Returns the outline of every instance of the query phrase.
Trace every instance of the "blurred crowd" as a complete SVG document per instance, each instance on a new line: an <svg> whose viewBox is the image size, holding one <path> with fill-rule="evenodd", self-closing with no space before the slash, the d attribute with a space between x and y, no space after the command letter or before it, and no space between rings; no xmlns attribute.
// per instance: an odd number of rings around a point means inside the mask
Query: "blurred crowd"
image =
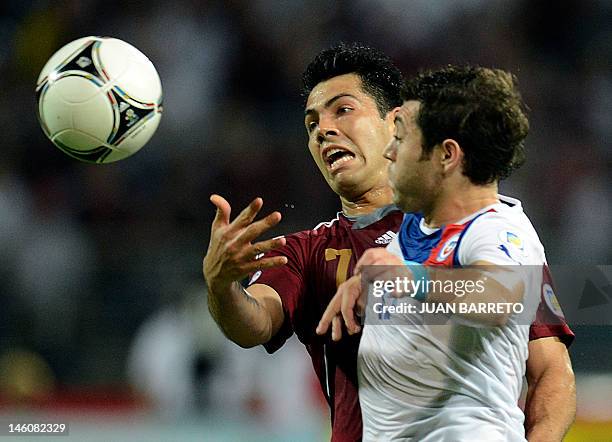
<svg viewBox="0 0 612 442"><path fill-rule="evenodd" d="M360 41L385 50L408 76L419 69L452 63L472 63L508 69L516 74L530 111L531 130L527 143L527 164L501 186L504 193L520 198L541 236L550 263L612 263L612 145L612 3L604 0L570 0L554 3L544 0L365 0L343 1L303 0L188 0L137 2L110 0L5 0L0 3L0 125L3 140L0 167L0 354L24 348L39 356L57 385L103 385L128 383L146 389L159 384L156 379L189 379L174 391L192 391L196 381L207 393L186 393L174 408L204 406L219 395L208 387L250 375L231 372L231 368L257 366L268 357L238 350L224 340L207 315L201 261L207 246L213 208L207 199L213 191L227 197L236 213L255 196L264 197L264 213L280 209L284 220L272 235L310 228L334 216L340 205L317 172L306 147L300 74L315 53L340 41ZM124 39L147 54L159 71L164 89L164 114L158 132L139 154L114 165L87 165L61 154L45 137L37 122L34 89L39 71L53 52L71 40L88 35L106 35ZM606 369L592 352L610 351L609 341L601 339L574 347L576 370ZM287 368L297 379L309 362L302 365ZM148 382L145 374L147 367L158 367Z"/></svg>

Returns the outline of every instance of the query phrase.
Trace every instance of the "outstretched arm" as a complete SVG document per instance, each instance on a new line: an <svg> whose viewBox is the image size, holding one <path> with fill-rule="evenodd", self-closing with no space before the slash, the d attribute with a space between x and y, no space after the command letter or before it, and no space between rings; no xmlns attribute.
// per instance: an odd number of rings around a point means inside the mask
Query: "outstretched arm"
<svg viewBox="0 0 612 442"><path fill-rule="evenodd" d="M280 256L270 258L256 259L259 254L284 246L286 240L282 237L254 243L255 239L279 222L281 218L280 213L275 212L258 221L253 222L263 204L262 198L257 198L237 216L235 220L230 222L231 207L225 199L218 195L213 195L210 200L218 209L211 228L210 244L203 262L203 273L209 289L208 303L211 314L226 336L237 344L243 347L251 347L268 342L280 328L284 319L280 296L274 289L266 285L256 284L247 290L239 282L254 271L286 264L288 258Z"/></svg>
<svg viewBox="0 0 612 442"><path fill-rule="evenodd" d="M357 322L356 317L366 305L361 278L366 276L361 273L366 266L370 266L366 282L375 281L393 281L397 278L415 279L414 270L410 270L403 260L382 248L373 248L365 251L355 267L355 275L340 285L321 318L316 330L317 334L323 335L332 327L332 339L336 341L342 338L342 323L350 334L361 332L361 327ZM471 268L462 269L460 273L454 269L431 268L427 271L431 280L444 282L458 279L464 282L468 280L473 281L475 286L481 284L481 293L466 293L460 298L452 292L448 293L434 290L427 292L427 302L444 303L449 304L456 303L475 304L479 302L501 302L508 303L521 301L524 287L518 272L510 272L508 266L496 266L486 261L476 261ZM482 313L469 311L465 313L457 313L457 316L474 325L497 326L505 324L511 312ZM512 282L510 288L498 282L495 276L502 275Z"/></svg>

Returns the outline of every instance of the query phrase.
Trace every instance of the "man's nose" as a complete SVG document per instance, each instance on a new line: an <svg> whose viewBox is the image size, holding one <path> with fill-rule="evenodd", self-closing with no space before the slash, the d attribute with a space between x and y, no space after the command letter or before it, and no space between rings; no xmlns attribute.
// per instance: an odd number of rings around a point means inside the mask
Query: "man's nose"
<svg viewBox="0 0 612 442"><path fill-rule="evenodd" d="M396 149L394 144L392 140L385 148L383 152L383 156L387 159L393 161L395 161L396 157Z"/></svg>
<svg viewBox="0 0 612 442"><path fill-rule="evenodd" d="M325 130L320 130L317 136L317 140L319 144L321 144L330 137L337 136L338 132L334 129L329 129Z"/></svg>
<svg viewBox="0 0 612 442"><path fill-rule="evenodd" d="M330 137L336 136L340 135L338 130L331 119L321 119L319 123L319 130L317 136L317 143L321 144Z"/></svg>

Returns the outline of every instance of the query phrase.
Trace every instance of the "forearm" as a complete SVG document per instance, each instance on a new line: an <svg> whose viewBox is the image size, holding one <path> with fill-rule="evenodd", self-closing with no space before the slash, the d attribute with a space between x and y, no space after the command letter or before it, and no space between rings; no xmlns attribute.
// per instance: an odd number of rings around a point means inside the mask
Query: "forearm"
<svg viewBox="0 0 612 442"><path fill-rule="evenodd" d="M490 266L481 266L472 268L456 269L434 268L428 267L429 279L428 284L429 289L426 295L426 302L453 304L455 316L475 325L495 326L504 325L509 317L514 313L515 304L521 302L524 285L520 280L507 269L500 266L494 268ZM511 284L507 284L509 279L514 279ZM505 285L499 282L506 279ZM449 291L449 287L455 288Z"/></svg>
<svg viewBox="0 0 612 442"><path fill-rule="evenodd" d="M575 419L576 405L576 390L573 372L569 368L549 370L537 380L529 381L525 411L526 416L525 425L527 439L531 442L548 442L561 441Z"/></svg>
<svg viewBox="0 0 612 442"><path fill-rule="evenodd" d="M209 288L208 299L209 310L212 316L226 336L241 347L247 348L262 344L270 340L272 333L272 321L269 313L260 301L250 295L244 287L238 282L234 282L227 288Z"/></svg>

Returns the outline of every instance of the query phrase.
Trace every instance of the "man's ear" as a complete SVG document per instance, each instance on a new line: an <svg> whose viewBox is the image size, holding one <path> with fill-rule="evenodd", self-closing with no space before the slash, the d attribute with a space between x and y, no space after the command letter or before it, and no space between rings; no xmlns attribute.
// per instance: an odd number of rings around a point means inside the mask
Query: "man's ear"
<svg viewBox="0 0 612 442"><path fill-rule="evenodd" d="M464 156L463 151L457 141L453 139L444 139L440 144L440 161L444 171L452 172L454 170L462 164Z"/></svg>
<svg viewBox="0 0 612 442"><path fill-rule="evenodd" d="M390 110L385 117L385 121L387 124L388 129L389 127L389 133L392 134L395 130L395 118L399 112L401 108L402 107L398 106Z"/></svg>
<svg viewBox="0 0 612 442"><path fill-rule="evenodd" d="M390 127L394 128L394 123L395 119L401 108L400 106L394 108L388 112L385 118L386 121L390 122L392 126Z"/></svg>

